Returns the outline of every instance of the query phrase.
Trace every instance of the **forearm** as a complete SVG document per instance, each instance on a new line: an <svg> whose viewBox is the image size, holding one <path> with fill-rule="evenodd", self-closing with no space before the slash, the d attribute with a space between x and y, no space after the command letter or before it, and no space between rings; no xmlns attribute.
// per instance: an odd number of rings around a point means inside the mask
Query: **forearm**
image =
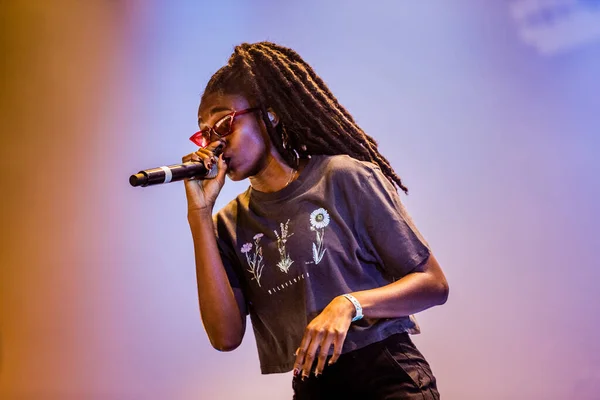
<svg viewBox="0 0 600 400"><path fill-rule="evenodd" d="M193 212L189 212L188 218L193 238L194 246L199 304L201 316L205 329L213 347L222 351L234 350L240 343L244 333L243 318L239 308L232 288L230 284L221 259L214 234L212 217L208 214Z"/></svg>
<svg viewBox="0 0 600 400"><path fill-rule="evenodd" d="M427 261L413 272L408 274L401 279L388 285L374 289L354 292L350 293L361 303L364 316L368 318L392 318L410 315L446 301L448 293L448 285L442 271L434 257L430 255ZM333 355L328 363L335 363L340 356L345 339L355 311L354 304L341 294L334 298L306 327L302 340L298 348L294 368L295 374L302 370L302 377L309 376L314 361L319 360L314 372L317 376L323 371L329 350L333 345Z"/></svg>
<svg viewBox="0 0 600 400"><path fill-rule="evenodd" d="M435 258L431 255L421 270L407 275L395 282L375 289L353 292L352 294L360 303L363 309L363 315L367 318L392 318L411 315L437 305L444 304L448 296L448 284Z"/></svg>

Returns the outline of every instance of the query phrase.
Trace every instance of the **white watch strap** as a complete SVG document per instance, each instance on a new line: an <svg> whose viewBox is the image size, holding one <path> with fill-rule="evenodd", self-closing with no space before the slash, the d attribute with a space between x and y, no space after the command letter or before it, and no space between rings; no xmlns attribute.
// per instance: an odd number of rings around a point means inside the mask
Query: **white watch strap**
<svg viewBox="0 0 600 400"><path fill-rule="evenodd" d="M353 317L352 322L358 321L359 320L363 318L362 307L358 300L353 296L350 294L344 294L343 296L347 299L354 305L356 312L355 316Z"/></svg>

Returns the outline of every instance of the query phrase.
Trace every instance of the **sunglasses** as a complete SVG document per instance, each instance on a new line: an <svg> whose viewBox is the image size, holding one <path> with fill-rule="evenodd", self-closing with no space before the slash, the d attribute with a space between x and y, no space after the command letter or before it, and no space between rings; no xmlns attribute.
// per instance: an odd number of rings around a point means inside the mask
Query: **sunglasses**
<svg viewBox="0 0 600 400"><path fill-rule="evenodd" d="M201 148L205 148L210 143L213 133L216 137L220 138L224 137L232 133L235 117L259 110L260 108L255 107L232 112L222 117L213 126L201 130L193 134L190 138L190 140Z"/></svg>

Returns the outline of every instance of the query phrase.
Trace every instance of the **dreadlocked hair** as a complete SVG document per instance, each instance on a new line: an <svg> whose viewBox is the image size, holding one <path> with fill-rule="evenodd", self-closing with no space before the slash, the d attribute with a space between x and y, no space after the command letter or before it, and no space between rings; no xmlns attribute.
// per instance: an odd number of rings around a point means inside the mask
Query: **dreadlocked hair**
<svg viewBox="0 0 600 400"><path fill-rule="evenodd" d="M236 46L226 65L221 68L211 77L203 94L203 99L211 93L230 94L243 94L261 108L261 115L272 142L285 160L291 166L298 162L298 157L305 158L312 154L336 155L345 154L362 161L368 161L378 165L388 180L407 193L409 192L386 158L379 153L376 141L359 127L350 114L338 101L324 82L304 60L294 50L269 42L245 43ZM267 106L272 108L281 119L275 128L267 116Z"/></svg>

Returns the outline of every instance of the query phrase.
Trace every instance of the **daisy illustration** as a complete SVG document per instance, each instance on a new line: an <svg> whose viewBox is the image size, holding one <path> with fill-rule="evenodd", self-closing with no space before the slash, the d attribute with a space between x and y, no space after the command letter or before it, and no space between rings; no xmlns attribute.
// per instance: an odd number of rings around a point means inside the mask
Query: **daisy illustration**
<svg viewBox="0 0 600 400"><path fill-rule="evenodd" d="M310 215L310 221L311 227L310 229L316 232L316 242L317 243L313 242L313 260L317 265L322 259L326 250L323 245L324 237L324 229L328 226L330 222L330 218L328 212L324 208L320 208L313 211Z"/></svg>

